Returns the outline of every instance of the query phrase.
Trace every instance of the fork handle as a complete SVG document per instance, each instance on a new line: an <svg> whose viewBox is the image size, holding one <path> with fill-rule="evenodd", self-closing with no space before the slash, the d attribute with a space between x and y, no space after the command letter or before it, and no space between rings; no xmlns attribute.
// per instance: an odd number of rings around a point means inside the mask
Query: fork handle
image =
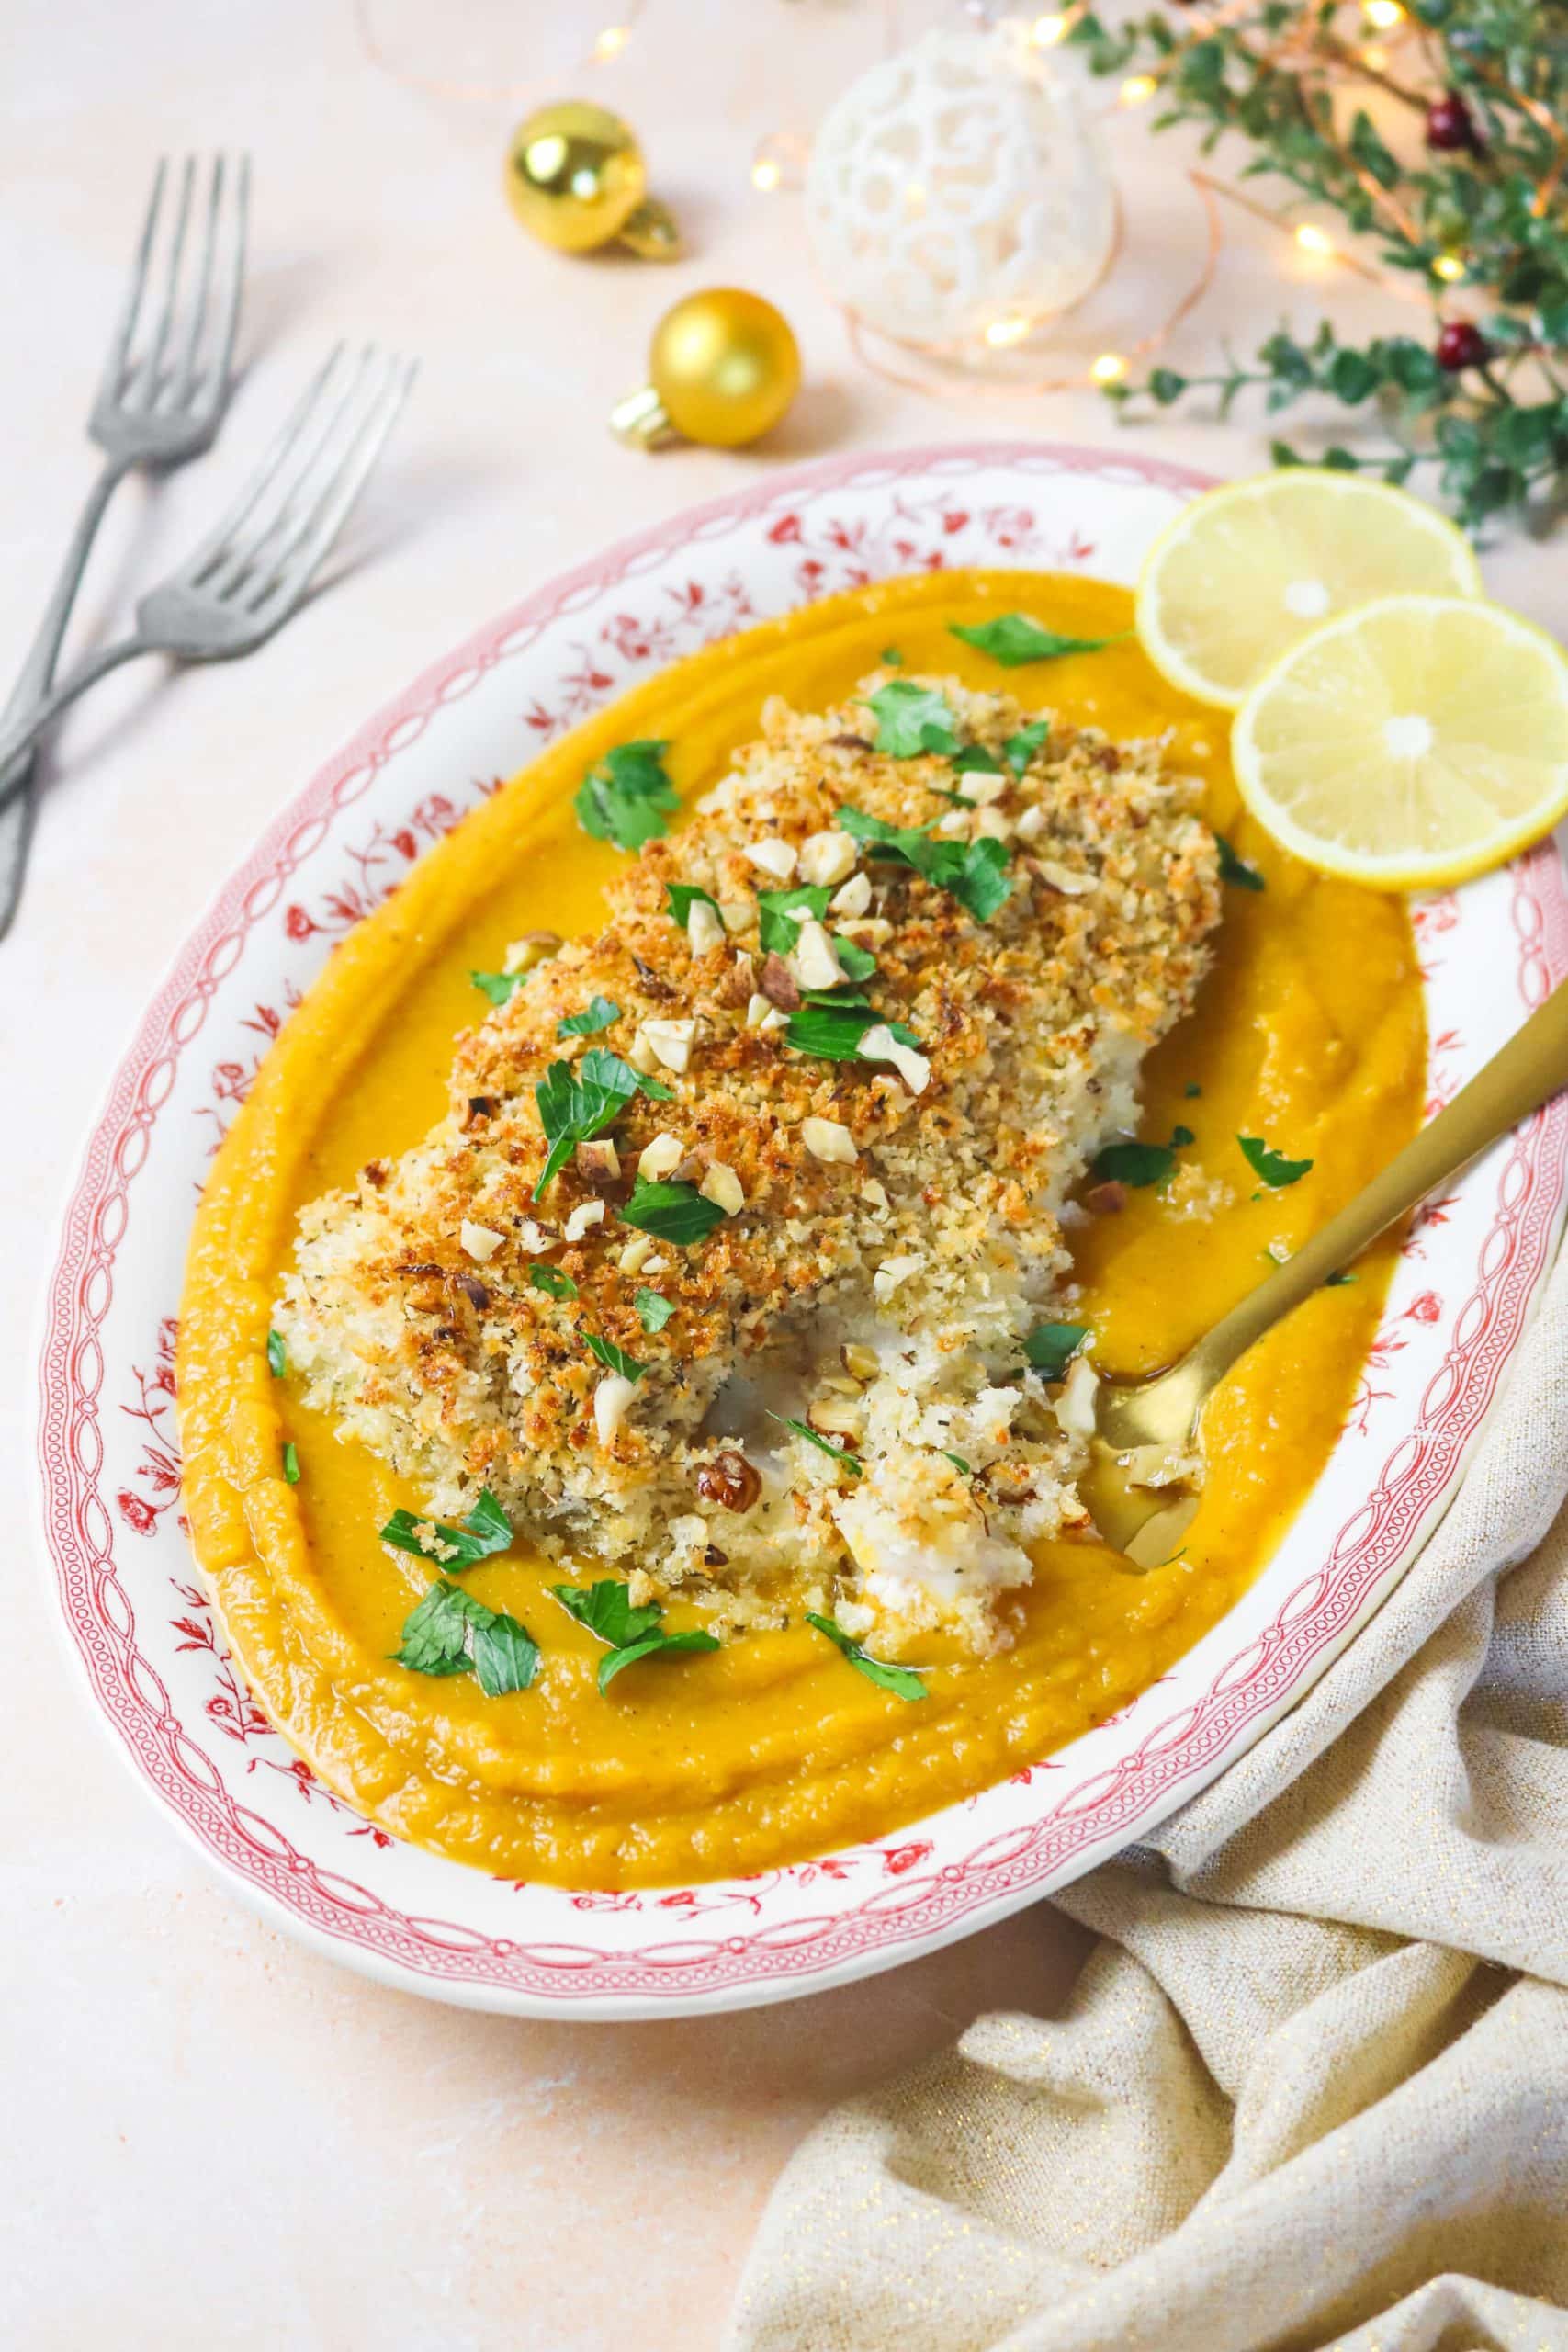
<svg viewBox="0 0 1568 2352"><path fill-rule="evenodd" d="M1450 1103L1348 1204L1274 1273L1256 1287L1194 1347L1181 1365L1201 1374L1204 1394L1264 1332L1393 1224L1568 1084L1568 982L1563 982Z"/></svg>
<svg viewBox="0 0 1568 2352"><path fill-rule="evenodd" d="M25 755L39 738L69 706L109 672L141 654L158 650L139 633L135 633L82 659L62 680L17 718L0 724L0 811L19 796L25 779Z"/></svg>

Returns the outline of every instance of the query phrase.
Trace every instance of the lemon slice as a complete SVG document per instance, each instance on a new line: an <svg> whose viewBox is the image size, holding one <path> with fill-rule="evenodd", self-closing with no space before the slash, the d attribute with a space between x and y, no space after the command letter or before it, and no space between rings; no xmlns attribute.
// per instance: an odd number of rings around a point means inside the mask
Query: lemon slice
<svg viewBox="0 0 1568 2352"><path fill-rule="evenodd" d="M1413 594L1380 599L1326 623L1292 647L1255 685L1233 724L1233 764L1245 803L1278 842L1316 868L1388 890L1450 884L1496 865L1548 831L1568 808L1568 658L1545 633L1493 603Z"/></svg>
<svg viewBox="0 0 1568 2352"><path fill-rule="evenodd" d="M1483 591L1471 545L1450 522L1403 491L1348 474L1303 469L1277 472L1207 492L1184 508L1155 542L1145 561L1136 594L1136 628L1145 652L1169 682L1199 699L1235 709L1259 678L1291 646L1325 620L1370 600L1407 591L1478 597Z"/></svg>

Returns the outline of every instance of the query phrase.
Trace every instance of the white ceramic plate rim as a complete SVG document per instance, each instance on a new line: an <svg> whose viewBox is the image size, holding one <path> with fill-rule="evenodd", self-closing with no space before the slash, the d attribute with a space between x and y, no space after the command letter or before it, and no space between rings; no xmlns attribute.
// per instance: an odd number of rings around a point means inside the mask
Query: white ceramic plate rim
<svg viewBox="0 0 1568 2352"><path fill-rule="evenodd" d="M1549 1268L1564 1210L1568 1107L1557 1102L1466 1177L1401 1266L1353 1429L1259 1584L1158 1688L1055 1758L893 1837L757 1878L614 1896L501 1883L380 1837L311 1778L249 1702L228 1664L176 1523L166 1346L184 1247L183 1205L205 1159L177 1114L222 1124L281 1009L245 999L261 970L283 1005L382 885L344 831L345 811L379 812L371 846L394 867L462 811L430 782L456 775L462 719L502 680L536 682L533 709L513 719L495 771L694 643L813 595L942 560L1089 568L1127 578L1138 548L1205 477L1116 450L985 442L853 457L778 476L676 517L552 582L433 666L318 773L220 892L168 971L112 1080L65 1209L42 1314L36 1448L44 1532L66 1640L115 1745L180 1826L248 1897L305 1939L384 1980L452 2001L522 2013L622 2018L733 2008L822 1989L935 1948L1040 1896L1145 1834L1254 1742L1320 1675L1397 1582L1451 1500ZM1433 1038L1428 1090L1445 1100L1568 968L1568 899L1555 849L1544 844L1504 873L1417 910ZM248 1057L203 1068L217 1045Z"/></svg>

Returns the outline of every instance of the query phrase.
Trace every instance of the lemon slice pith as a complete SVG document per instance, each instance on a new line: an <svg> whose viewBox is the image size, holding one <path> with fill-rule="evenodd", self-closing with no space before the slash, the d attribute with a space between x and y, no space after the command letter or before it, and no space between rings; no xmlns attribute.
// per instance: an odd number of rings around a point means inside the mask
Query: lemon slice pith
<svg viewBox="0 0 1568 2352"><path fill-rule="evenodd" d="M1301 469L1269 474L1205 493L1182 509L1154 543L1144 562L1136 595L1136 627L1145 650L1168 681L1200 699L1235 709L1258 680L1292 645L1323 622L1368 601L1405 591L1476 597L1483 592L1475 554L1455 525L1404 491L1348 474Z"/></svg>
<svg viewBox="0 0 1568 2352"><path fill-rule="evenodd" d="M1495 605L1461 597L1411 594L1382 598L1325 624L1289 650L1253 688L1234 723L1232 749L1236 783L1249 809L1280 843L1313 866L1381 888L1402 889L1451 884L1499 864L1547 831L1568 808L1568 659L1546 633Z"/></svg>

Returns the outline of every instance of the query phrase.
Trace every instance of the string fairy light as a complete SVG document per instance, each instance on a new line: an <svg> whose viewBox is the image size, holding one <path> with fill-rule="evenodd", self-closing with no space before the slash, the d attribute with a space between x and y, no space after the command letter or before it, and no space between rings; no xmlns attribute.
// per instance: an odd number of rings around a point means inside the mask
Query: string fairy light
<svg viewBox="0 0 1568 2352"><path fill-rule="evenodd" d="M362 48L371 62L406 88L445 100L521 108L538 102L547 93L547 82L536 75L522 85L468 82L420 73L407 67L389 53L377 35L371 20L371 0L354 0L355 21ZM625 52L643 15L648 0L623 0L620 20L602 27L578 62L582 69L613 65ZM558 74L552 69L547 79L551 85L559 79Z"/></svg>
<svg viewBox="0 0 1568 2352"><path fill-rule="evenodd" d="M1302 223L1294 229L1294 240L1299 248L1317 257L1328 258L1336 255L1337 248L1334 241L1322 228L1313 223Z"/></svg>

